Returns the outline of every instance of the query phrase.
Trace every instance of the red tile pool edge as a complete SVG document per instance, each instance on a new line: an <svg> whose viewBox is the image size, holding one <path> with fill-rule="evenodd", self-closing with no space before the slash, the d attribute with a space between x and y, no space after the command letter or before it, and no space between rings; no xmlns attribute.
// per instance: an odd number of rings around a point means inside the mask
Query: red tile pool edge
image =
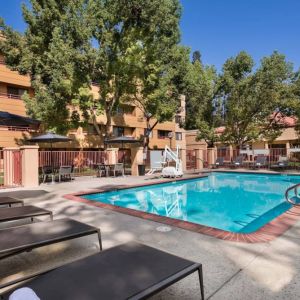
<svg viewBox="0 0 300 300"><path fill-rule="evenodd" d="M64 195L64 198L94 206L141 218L177 227L187 230L200 233L220 239L228 241L251 243L257 243L268 242L273 240L284 233L300 219L300 207L295 206L290 209L262 227L254 233L245 234L241 233L234 233L206 226L186 221L179 220L144 212L103 203L85 199L80 196L93 193L98 193L110 191L151 185L165 183L169 181L178 181L204 177L205 176L195 176L193 177L165 181L161 180L149 183L125 186L115 186L110 188L85 191Z"/></svg>

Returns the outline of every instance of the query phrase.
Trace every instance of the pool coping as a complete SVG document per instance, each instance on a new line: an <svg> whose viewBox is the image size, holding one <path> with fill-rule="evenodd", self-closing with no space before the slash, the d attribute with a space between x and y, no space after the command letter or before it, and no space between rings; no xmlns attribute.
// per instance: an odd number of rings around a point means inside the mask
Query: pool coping
<svg viewBox="0 0 300 300"><path fill-rule="evenodd" d="M186 178L167 179L162 179L145 183L130 185L126 185L114 186L101 189L96 189L78 192L64 195L64 198L97 207L111 210L117 212L168 225L195 232L204 234L209 236L228 241L250 243L263 243L271 241L280 236L293 226L296 222L300 220L300 206L294 206L253 233L235 233L207 226L194 223L187 221L179 220L133 209L126 208L118 206L94 201L83 198L80 196L96 193L101 193L120 190L166 183L172 182L183 181L194 179L207 177L210 172L206 172L203 174L195 176L190 176Z"/></svg>

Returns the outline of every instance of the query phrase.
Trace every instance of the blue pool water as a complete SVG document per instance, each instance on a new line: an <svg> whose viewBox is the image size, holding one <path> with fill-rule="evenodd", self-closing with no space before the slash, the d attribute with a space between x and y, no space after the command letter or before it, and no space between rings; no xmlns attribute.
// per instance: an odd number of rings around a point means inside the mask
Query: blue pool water
<svg viewBox="0 0 300 300"><path fill-rule="evenodd" d="M217 173L212 173L207 177L181 181L127 189L94 194L84 195L83 197L87 199L119 206L195 223L220 229L232 232L245 233L250 233L255 231L267 223L287 210L291 208L291 205L285 201L284 194L286 189L295 184L300 182L300 176L275 175L232 173Z"/></svg>

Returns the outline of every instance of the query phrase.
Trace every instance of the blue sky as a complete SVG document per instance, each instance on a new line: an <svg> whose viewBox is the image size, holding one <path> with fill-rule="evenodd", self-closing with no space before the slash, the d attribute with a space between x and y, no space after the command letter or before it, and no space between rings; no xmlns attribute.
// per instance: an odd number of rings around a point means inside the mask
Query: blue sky
<svg viewBox="0 0 300 300"><path fill-rule="evenodd" d="M183 7L183 15L181 23L182 35L182 43L188 46L193 50L200 50L204 63L209 64L214 64L219 70L227 58L236 54L242 50L249 52L257 63L264 56L271 54L275 50L284 53L289 61L293 62L296 68L300 68L300 0L181 0ZM0 16L4 18L7 23L18 30L23 31L25 26L22 20L20 4L23 2L28 2L28 0L0 0Z"/></svg>

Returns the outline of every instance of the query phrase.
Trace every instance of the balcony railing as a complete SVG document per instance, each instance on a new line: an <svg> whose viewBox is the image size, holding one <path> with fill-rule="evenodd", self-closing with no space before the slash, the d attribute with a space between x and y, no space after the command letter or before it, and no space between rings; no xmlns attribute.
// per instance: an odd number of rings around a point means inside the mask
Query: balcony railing
<svg viewBox="0 0 300 300"><path fill-rule="evenodd" d="M23 126L10 126L0 125L0 131L17 131L28 132L32 132L37 131L32 128Z"/></svg>
<svg viewBox="0 0 300 300"><path fill-rule="evenodd" d="M21 97L23 96L19 95L6 93L0 93L0 98L4 98L17 99L21 100Z"/></svg>

